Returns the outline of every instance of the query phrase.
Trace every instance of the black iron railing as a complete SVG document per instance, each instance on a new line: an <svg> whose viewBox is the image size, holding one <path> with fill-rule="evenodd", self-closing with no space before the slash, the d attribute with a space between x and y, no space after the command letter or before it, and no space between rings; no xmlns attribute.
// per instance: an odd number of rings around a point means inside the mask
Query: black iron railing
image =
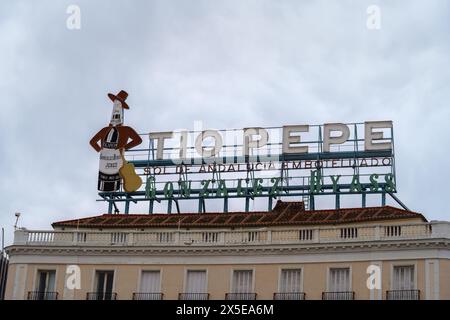
<svg viewBox="0 0 450 320"><path fill-rule="evenodd" d="M58 292L47 292L33 291L29 291L27 297L28 300L57 300L58 298Z"/></svg>
<svg viewBox="0 0 450 320"><path fill-rule="evenodd" d="M277 292L279 293L274 293L273 298L275 300L305 300L305 298L306 294L303 292Z"/></svg>
<svg viewBox="0 0 450 320"><path fill-rule="evenodd" d="M391 291L386 291L386 299L389 300L420 300L420 290L389 290Z"/></svg>
<svg viewBox="0 0 450 320"><path fill-rule="evenodd" d="M344 291L342 292L322 292L322 300L354 300L355 298L355 292L351 291Z"/></svg>
<svg viewBox="0 0 450 320"><path fill-rule="evenodd" d="M180 300L209 300L210 293L179 293L178 298Z"/></svg>
<svg viewBox="0 0 450 320"><path fill-rule="evenodd" d="M116 300L117 298L117 293L113 292L88 292L86 298L88 300Z"/></svg>
<svg viewBox="0 0 450 320"><path fill-rule="evenodd" d="M132 299L135 300L163 300L164 293L144 293L138 292L140 293L133 293Z"/></svg>
<svg viewBox="0 0 450 320"><path fill-rule="evenodd" d="M257 293L226 293L225 295L225 299L228 300L256 300Z"/></svg>

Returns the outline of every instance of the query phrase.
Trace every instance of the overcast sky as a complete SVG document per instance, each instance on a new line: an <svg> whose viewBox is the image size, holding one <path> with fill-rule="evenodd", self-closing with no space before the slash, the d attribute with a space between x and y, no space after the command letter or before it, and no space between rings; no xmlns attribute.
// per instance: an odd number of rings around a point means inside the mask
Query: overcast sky
<svg viewBox="0 0 450 320"><path fill-rule="evenodd" d="M98 155L88 144L91 136L108 123L112 106L106 94L124 89L129 93L126 122L140 132L192 128L195 120L202 120L206 127L219 128L292 124L320 124L328 122L359 122L367 120L394 120L398 196L410 209L424 213L428 219L450 219L448 206L450 126L450 2L446 0L418 1L282 1L278 0L176 1L35 1L1 0L0 5L0 171L0 225L6 228L8 244L12 239L14 212L22 212L20 225L32 229L48 229L53 221L105 213L106 204L96 202ZM68 5L77 4L81 10L81 29L69 30L66 25ZM381 30L367 29L367 7L374 4L381 9Z"/></svg>

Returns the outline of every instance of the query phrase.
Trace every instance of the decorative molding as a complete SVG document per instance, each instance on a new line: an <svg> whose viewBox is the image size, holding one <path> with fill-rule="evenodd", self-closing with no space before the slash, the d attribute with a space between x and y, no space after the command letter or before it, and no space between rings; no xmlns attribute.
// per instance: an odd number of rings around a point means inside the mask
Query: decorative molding
<svg viewBox="0 0 450 320"><path fill-rule="evenodd" d="M397 248L390 248L374 250L356 251L352 250L344 251L332 250L317 252L294 251L290 252L266 252L262 254L258 251L243 253L221 251L203 254L192 254L166 253L162 252L158 254L150 251L144 251L138 254L125 254L119 251L112 254L105 254L94 250L83 254L78 252L62 255L44 251L38 254L15 254L9 258L11 264L23 263L28 264L40 263L55 264L94 264L99 265L103 264L146 265L155 265L174 264L185 265L189 264L196 265L204 265L227 264L235 265L244 264L266 264L332 262L380 261L389 260L393 261L404 260L431 259L450 259L450 250L445 250L441 247L431 248L424 248L401 250Z"/></svg>

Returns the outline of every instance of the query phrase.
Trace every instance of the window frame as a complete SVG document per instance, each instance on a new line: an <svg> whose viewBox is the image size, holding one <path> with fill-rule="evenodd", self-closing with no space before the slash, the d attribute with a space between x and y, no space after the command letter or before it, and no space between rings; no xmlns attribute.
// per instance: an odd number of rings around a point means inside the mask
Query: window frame
<svg viewBox="0 0 450 320"><path fill-rule="evenodd" d="M389 287L391 291L396 290L400 290L394 288L394 271L395 267L413 267L413 273L414 271L413 280L413 289L408 289L411 290L418 290L418 282L417 284L418 270L417 261L399 261L397 262L392 262L390 268L390 282Z"/></svg>
<svg viewBox="0 0 450 320"><path fill-rule="evenodd" d="M161 269L153 268L155 269L147 268L140 268L138 272L138 276L137 291L139 293L144 293L142 287L142 274L145 272L159 272L159 287L158 289L159 291L155 293L162 293L162 278L163 276L162 271Z"/></svg>
<svg viewBox="0 0 450 320"><path fill-rule="evenodd" d="M40 283L39 276L40 272L49 272L53 271L55 274L54 286L53 291L48 291L47 289L47 287L45 292L55 292L59 291L57 290L58 270L58 268L53 268L46 266L41 266L43 267L37 266L34 273L33 286L33 291L39 291L39 281Z"/></svg>
<svg viewBox="0 0 450 320"><path fill-rule="evenodd" d="M97 289L97 272L113 272L113 282L112 286L111 293L115 293L116 292L117 274L117 267L111 268L106 268L94 268L92 272L93 272L93 274L91 284L91 292L98 292Z"/></svg>
<svg viewBox="0 0 450 320"><path fill-rule="evenodd" d="M284 270L300 270L300 292L304 292L304 267L302 266L280 266L278 272L278 281L277 292L279 293L283 293L285 292L281 291L281 280L282 274Z"/></svg>
<svg viewBox="0 0 450 320"><path fill-rule="evenodd" d="M348 269L349 271L349 288L348 292L352 292L353 290L353 283L352 279L353 277L353 273L352 266L350 265L333 265L327 267L327 276L326 291L329 292L337 292L335 291L331 291L331 270L334 269Z"/></svg>
<svg viewBox="0 0 450 320"><path fill-rule="evenodd" d="M240 267L242 268L236 267L238 268L232 268L230 274L230 281L229 292L234 294L235 293L233 284L234 282L234 273L237 271L251 271L252 273L251 282L252 280L251 286L251 290L247 293L256 293L255 286L255 277L256 275L255 268L250 268Z"/></svg>
<svg viewBox="0 0 450 320"><path fill-rule="evenodd" d="M188 293L187 290L187 276L190 270L191 271L195 271L199 272L200 271L205 272L205 278L206 276L205 283L205 292L197 292L200 293L209 293L208 289L209 287L209 273L208 268L203 268L199 267L197 268L185 268L184 271L183 285L183 289L182 293Z"/></svg>

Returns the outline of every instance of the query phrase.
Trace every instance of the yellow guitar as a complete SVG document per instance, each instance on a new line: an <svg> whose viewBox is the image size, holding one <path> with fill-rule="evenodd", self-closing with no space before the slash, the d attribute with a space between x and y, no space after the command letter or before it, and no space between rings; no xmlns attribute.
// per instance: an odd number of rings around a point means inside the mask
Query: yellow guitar
<svg viewBox="0 0 450 320"><path fill-rule="evenodd" d="M121 150L120 155L121 153L122 162L123 162L122 166L119 170L119 173L123 180L123 187L126 192L133 192L138 190L142 184L142 181L139 175L136 174L134 165L126 161L124 157L123 150Z"/></svg>

